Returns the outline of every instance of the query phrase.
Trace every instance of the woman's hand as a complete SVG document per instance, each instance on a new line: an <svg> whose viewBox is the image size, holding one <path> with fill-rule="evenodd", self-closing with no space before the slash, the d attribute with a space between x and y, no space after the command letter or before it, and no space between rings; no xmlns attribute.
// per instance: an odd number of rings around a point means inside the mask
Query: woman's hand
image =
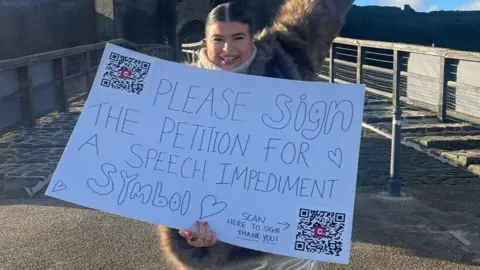
<svg viewBox="0 0 480 270"><path fill-rule="evenodd" d="M217 243L217 239L215 233L209 230L208 222L203 222L197 221L192 230L179 230L180 235L184 237L190 245L197 247L208 247L213 245Z"/></svg>

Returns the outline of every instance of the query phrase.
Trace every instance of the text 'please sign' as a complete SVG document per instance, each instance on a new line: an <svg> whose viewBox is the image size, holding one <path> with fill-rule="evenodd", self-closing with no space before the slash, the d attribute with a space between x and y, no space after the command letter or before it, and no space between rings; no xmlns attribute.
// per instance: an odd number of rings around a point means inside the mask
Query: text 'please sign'
<svg viewBox="0 0 480 270"><path fill-rule="evenodd" d="M180 229L191 228L196 220L207 220L221 241L253 249L289 256L329 262L348 263L351 243L351 235L365 87L360 85L348 85L292 81L206 70L166 61L107 44L91 92L48 188L47 195L85 206L136 219Z"/></svg>

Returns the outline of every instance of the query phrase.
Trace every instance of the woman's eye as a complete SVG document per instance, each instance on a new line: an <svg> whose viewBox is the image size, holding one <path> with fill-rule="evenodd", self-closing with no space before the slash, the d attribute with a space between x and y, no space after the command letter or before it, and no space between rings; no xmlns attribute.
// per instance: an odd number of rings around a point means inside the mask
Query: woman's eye
<svg viewBox="0 0 480 270"><path fill-rule="evenodd" d="M242 40L245 38L243 36L239 36L234 38L236 40Z"/></svg>
<svg viewBox="0 0 480 270"><path fill-rule="evenodd" d="M221 42L224 41L220 38L214 38L214 42Z"/></svg>

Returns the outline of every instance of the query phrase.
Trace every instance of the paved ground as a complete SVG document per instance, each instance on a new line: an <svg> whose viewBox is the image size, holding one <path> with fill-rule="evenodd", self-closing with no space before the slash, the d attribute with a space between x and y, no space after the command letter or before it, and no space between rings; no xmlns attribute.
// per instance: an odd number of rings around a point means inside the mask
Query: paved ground
<svg viewBox="0 0 480 270"><path fill-rule="evenodd" d="M351 264L347 266L328 264L321 264L319 269L480 269L480 189L478 178L461 169L450 166L426 155L408 148L402 148L403 175L407 185L404 189L407 193L406 197L394 199L382 193L381 182L386 180L388 173L388 162L387 155L390 145L387 139L367 131L364 136L362 143L359 173L360 177L356 203ZM94 210L83 208L43 196L28 199L0 199L0 269L168 269L158 248L158 241L151 224L144 223ZM424 179L425 183L417 186L414 179Z"/></svg>
<svg viewBox="0 0 480 270"><path fill-rule="evenodd" d="M23 200L6 200L0 201L0 263L0 269L135 269L163 269L162 256L156 247L158 243L151 225L89 209L85 209L50 198L36 198Z"/></svg>
<svg viewBox="0 0 480 270"><path fill-rule="evenodd" d="M164 266L162 255L157 248L158 240L150 224L140 222L94 210L81 208L49 198L37 198L25 200L8 200L0 202L0 269L170 269ZM480 269L474 262L480 260L479 254L473 245L461 242L464 229L454 225L445 229L445 218L458 218L453 214L438 212L419 201L412 198L392 199L379 192L359 190L357 197L353 239L352 260L349 266L322 264L319 269ZM478 233L480 222L476 219L468 221L469 225L475 222ZM455 234L455 229L458 234L458 240ZM472 230L465 233L472 234Z"/></svg>

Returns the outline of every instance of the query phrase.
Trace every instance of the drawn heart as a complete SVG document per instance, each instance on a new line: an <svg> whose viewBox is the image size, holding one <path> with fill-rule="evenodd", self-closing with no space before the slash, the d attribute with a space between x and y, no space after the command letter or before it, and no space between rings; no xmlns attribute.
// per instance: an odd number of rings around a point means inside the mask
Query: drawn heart
<svg viewBox="0 0 480 270"><path fill-rule="evenodd" d="M218 214L226 209L227 205L228 204L222 201L218 202L217 203L217 198L213 195L208 195L203 198L201 203L201 207L200 220Z"/></svg>
<svg viewBox="0 0 480 270"><path fill-rule="evenodd" d="M329 151L328 154L329 159L339 168L340 168L342 163L343 157L342 151L340 148L336 148L335 151Z"/></svg>
<svg viewBox="0 0 480 270"><path fill-rule="evenodd" d="M66 189L68 187L64 184L63 180L60 180L56 182L52 190L52 192L56 192L61 191Z"/></svg>

